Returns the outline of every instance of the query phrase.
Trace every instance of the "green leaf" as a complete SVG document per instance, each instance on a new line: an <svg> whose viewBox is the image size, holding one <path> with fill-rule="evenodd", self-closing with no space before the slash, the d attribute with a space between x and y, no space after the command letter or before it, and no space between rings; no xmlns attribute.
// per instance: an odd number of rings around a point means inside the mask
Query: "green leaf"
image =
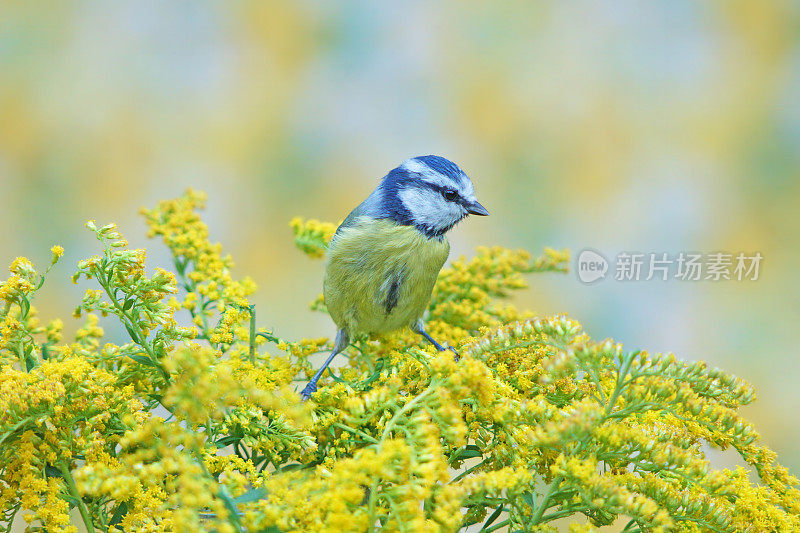
<svg viewBox="0 0 800 533"><path fill-rule="evenodd" d="M337 383L350 384L349 382L337 376L332 372L330 368L329 367L329 372L333 380Z"/></svg>
<svg viewBox="0 0 800 533"><path fill-rule="evenodd" d="M48 477L54 477L63 478L63 474L62 474L61 470L49 464L45 464L45 472Z"/></svg>
<svg viewBox="0 0 800 533"><path fill-rule="evenodd" d="M482 526L481 531L485 530L489 526L500 516L503 511L504 504L502 502L491 516L487 520Z"/></svg>
<svg viewBox="0 0 800 533"><path fill-rule="evenodd" d="M118 505L113 514L110 520L108 525L111 526L115 525L121 522L122 518L126 515L128 511L128 507L126 502L123 502Z"/></svg>
<svg viewBox="0 0 800 533"><path fill-rule="evenodd" d="M123 311L126 311L130 309L134 303L135 299L133 298L128 298L123 305Z"/></svg>
<svg viewBox="0 0 800 533"><path fill-rule="evenodd" d="M153 366L153 367L157 366L150 358L142 355L128 355L128 357L138 362L147 366Z"/></svg>
<svg viewBox="0 0 800 533"><path fill-rule="evenodd" d="M127 332L131 338L131 339L135 341L139 338L137 333L132 328L129 324L125 323L125 327Z"/></svg>
<svg viewBox="0 0 800 533"><path fill-rule="evenodd" d="M533 496L531 492L526 492L520 495L520 496L525 503L532 509L534 509L534 503Z"/></svg>
<svg viewBox="0 0 800 533"><path fill-rule="evenodd" d="M25 346L24 353L24 358L26 367L26 371L30 372L34 368L38 366L39 362L33 354L34 348L34 344L29 344Z"/></svg>
<svg viewBox="0 0 800 533"><path fill-rule="evenodd" d="M277 470L281 472L285 472L297 470L304 468L304 465L299 463L295 463L291 464L285 465L277 469Z"/></svg>
<svg viewBox="0 0 800 533"><path fill-rule="evenodd" d="M241 440L241 437L235 436L227 436L215 442L217 448L223 448L240 440Z"/></svg>
<svg viewBox="0 0 800 533"><path fill-rule="evenodd" d="M360 384L361 390L366 390L371 384L379 379L384 366L385 360L384 358L380 358L377 362L375 366L375 371L370 377Z"/></svg>
<svg viewBox="0 0 800 533"><path fill-rule="evenodd" d="M260 332L255 335L255 337L259 337L260 336L264 338L268 341L271 342L276 343L280 342L281 339L280 339L274 335L269 333Z"/></svg>
<svg viewBox="0 0 800 533"><path fill-rule="evenodd" d="M477 445L472 444L466 446L463 448L458 450L451 456L450 460L451 462L463 460L473 458L482 457L482 451Z"/></svg>
<svg viewBox="0 0 800 533"><path fill-rule="evenodd" d="M262 499L266 497L269 493L263 488L260 487L252 489L237 497L233 499L233 502L238 505L239 504L248 503Z"/></svg>
<svg viewBox="0 0 800 533"><path fill-rule="evenodd" d="M69 505L70 510L78 506L78 499L71 495L67 494L63 494L59 496L67 501Z"/></svg>

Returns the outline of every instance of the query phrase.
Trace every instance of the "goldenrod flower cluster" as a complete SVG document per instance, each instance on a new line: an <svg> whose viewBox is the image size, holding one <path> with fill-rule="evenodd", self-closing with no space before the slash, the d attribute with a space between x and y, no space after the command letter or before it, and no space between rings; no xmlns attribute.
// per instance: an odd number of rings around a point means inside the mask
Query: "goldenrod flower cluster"
<svg viewBox="0 0 800 533"><path fill-rule="evenodd" d="M298 217L291 220L290 225L294 232L296 246L311 257L318 258L323 257L327 248L327 244L331 239L335 233L337 225L313 219L305 220Z"/></svg>
<svg viewBox="0 0 800 533"><path fill-rule="evenodd" d="M31 302L45 278L26 257L15 259L0 291L0 524L6 530L26 522L31 531L76 531L75 515L87 531L315 531L457 531L475 523L483 531L555 531L554 520L572 518L571 531L594 531L609 525L625 531L800 531L800 484L760 442L755 428L741 416L738 408L754 400L754 390L742 380L701 363L683 362L671 355L626 350L612 340L593 341L567 316L535 317L506 303L510 292L526 287L524 273L565 271L569 254L549 249L540 257L500 248L481 248L473 259L459 258L440 274L429 309L429 329L460 350L461 360L434 351L406 331L379 338L356 338L345 354L350 363L327 374L311 402L301 403L296 392L315 367L310 358L331 348L328 339L288 341L257 327L255 308L246 299L256 288L248 278L237 282L231 275L232 260L208 240L208 229L197 213L204 203L203 193L192 192L144 211L152 235L161 236L173 254L174 272L146 267L144 250L131 250L115 225L88 223L103 251L79 263L74 280L89 284L74 314L85 319L73 339L64 341L60 319L41 325ZM312 257L322 257L335 225L298 219L292 222L298 246ZM741 464L733 470L712 468L703 451L710 447L737 451ZM53 246L51 267L64 251Z"/></svg>
<svg viewBox="0 0 800 533"><path fill-rule="evenodd" d="M233 280L230 273L233 263L231 256L221 254L221 243L211 244L208 239L208 229L195 210L205 207L206 193L189 190L184 197L160 203L156 209L141 209L149 226L148 236L161 236L172 253L175 270L181 287L186 291L183 301L175 304L189 311L193 322L200 330L198 337L207 340L214 347L224 352L233 344L235 339L247 334L239 330L241 322L248 317L246 297L256 290L255 284L248 276L240 281Z"/></svg>

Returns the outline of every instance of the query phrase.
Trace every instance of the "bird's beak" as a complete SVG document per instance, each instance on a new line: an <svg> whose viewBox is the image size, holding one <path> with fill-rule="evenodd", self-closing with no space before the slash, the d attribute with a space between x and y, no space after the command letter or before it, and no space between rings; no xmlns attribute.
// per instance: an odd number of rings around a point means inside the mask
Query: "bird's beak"
<svg viewBox="0 0 800 533"><path fill-rule="evenodd" d="M467 208L468 213L475 215L484 216L488 216L489 214L488 210L478 202L474 201L466 205L466 210Z"/></svg>

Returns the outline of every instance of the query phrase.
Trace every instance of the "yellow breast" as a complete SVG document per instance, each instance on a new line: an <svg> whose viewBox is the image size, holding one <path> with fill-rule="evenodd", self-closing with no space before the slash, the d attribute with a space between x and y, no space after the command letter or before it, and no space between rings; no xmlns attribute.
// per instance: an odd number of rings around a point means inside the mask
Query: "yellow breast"
<svg viewBox="0 0 800 533"><path fill-rule="evenodd" d="M324 285L324 296L330 315L339 328L345 329L349 334L364 333L385 333L413 324L421 317L429 301L431 292L439 272L449 254L449 244L445 238L429 239L411 226L402 226L390 221L361 217L355 224L341 229L329 246Z"/></svg>

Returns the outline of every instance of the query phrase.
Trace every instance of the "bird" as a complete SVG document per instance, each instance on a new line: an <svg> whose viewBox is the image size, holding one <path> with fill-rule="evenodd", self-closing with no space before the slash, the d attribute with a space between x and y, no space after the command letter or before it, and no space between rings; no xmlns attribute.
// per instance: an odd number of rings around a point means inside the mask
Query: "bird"
<svg viewBox="0 0 800 533"><path fill-rule="evenodd" d="M445 234L468 215L488 216L490 212L477 201L472 181L458 165L441 156L427 155L408 159L387 173L370 195L350 213L338 227L328 246L323 287L323 295L329 314L338 328L331 354L301 392L302 401L308 400L317 390L318 381L337 354L344 350L355 335L388 333L406 327L422 336L439 351L448 349L427 333L423 319L436 279L449 254L449 243Z"/></svg>

